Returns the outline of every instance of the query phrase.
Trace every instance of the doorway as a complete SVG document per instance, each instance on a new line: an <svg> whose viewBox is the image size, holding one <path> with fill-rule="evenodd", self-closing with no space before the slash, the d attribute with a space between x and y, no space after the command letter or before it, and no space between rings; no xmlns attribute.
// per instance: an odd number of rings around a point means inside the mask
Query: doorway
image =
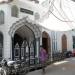
<svg viewBox="0 0 75 75"><path fill-rule="evenodd" d="M23 26L21 27L15 31L14 37L12 41L13 41L13 42L12 46L13 44L12 54L13 60L25 60L26 65L29 65L27 66L35 64L35 56L36 56L35 52L36 54L35 49L35 38L34 33L30 28L26 26Z"/></svg>

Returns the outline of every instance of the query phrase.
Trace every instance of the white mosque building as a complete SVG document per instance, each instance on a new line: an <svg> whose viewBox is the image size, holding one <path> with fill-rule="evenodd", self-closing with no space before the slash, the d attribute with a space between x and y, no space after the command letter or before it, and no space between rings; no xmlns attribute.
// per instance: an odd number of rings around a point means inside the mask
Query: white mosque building
<svg viewBox="0 0 75 75"><path fill-rule="evenodd" d="M9 0L6 2L4 1L0 2L0 56L1 60L3 58L7 58L7 59L11 58L13 60L25 58L27 61L29 58L29 64L31 60L34 60L34 62L32 63L36 63L35 62L34 58L35 59L36 57L39 58L39 54L40 46L42 45L46 50L48 54L49 58L50 60L51 58L53 50L55 52L63 52L64 50L69 51L69 50L73 51L75 47L75 32L74 30L70 31L59 32L59 31L56 32L48 29L40 25L39 22L41 20L46 17L43 17L49 9L45 9L45 7L41 6L37 0L36 1L35 3L27 0L24 2L22 2L18 0Z"/></svg>

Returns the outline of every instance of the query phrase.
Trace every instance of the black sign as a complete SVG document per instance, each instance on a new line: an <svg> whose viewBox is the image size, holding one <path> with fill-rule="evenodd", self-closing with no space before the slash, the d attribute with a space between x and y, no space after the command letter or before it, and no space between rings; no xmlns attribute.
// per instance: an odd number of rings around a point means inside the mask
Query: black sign
<svg viewBox="0 0 75 75"><path fill-rule="evenodd" d="M20 11L28 14L33 15L33 11L27 9L21 8L20 7Z"/></svg>

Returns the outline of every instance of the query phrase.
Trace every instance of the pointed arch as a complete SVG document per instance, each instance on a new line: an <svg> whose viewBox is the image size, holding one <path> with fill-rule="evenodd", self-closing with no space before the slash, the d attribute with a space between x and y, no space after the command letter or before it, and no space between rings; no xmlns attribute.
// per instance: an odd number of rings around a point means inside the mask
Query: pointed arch
<svg viewBox="0 0 75 75"><path fill-rule="evenodd" d="M67 51L67 38L65 34L62 36L62 52Z"/></svg>
<svg viewBox="0 0 75 75"><path fill-rule="evenodd" d="M19 59L20 56L19 52L20 54L20 48L18 43L16 43L14 49L14 54L15 60Z"/></svg>
<svg viewBox="0 0 75 75"><path fill-rule="evenodd" d="M35 57L37 55L36 51L37 53L36 45L37 47L36 43L37 44L37 39L41 37L41 34L40 27L30 19L27 17L25 17L23 18L18 21L17 21L10 27L9 34L12 38L12 58L14 61L15 57L13 56L14 52L14 46L16 42L18 42L20 47L20 58L21 60L21 57L25 58L26 62L27 63L25 64L30 66L31 64L35 64ZM22 54L21 53L23 53L24 51L24 55L22 57ZM23 42L23 40L25 44L26 43L24 46ZM18 36L18 37L15 35L16 33ZM39 40L38 40L39 43L41 41ZM30 58L33 57L34 59ZM23 43L24 47L22 45ZM38 48L40 46L39 44ZM34 63L31 62L32 60L33 62Z"/></svg>
<svg viewBox="0 0 75 75"><path fill-rule="evenodd" d="M49 55L51 51L51 40L49 34L45 31L43 31L42 34L42 45L45 50L46 48L46 51Z"/></svg>
<svg viewBox="0 0 75 75"><path fill-rule="evenodd" d="M18 21L15 22L17 23L15 23L10 27L9 34L10 35L13 37L15 33L16 30L23 26L27 26L29 28L33 31L36 38L37 38L41 37L41 33L40 28L38 25L33 23L32 20L28 19L30 20L27 20L27 17L25 17L23 18Z"/></svg>

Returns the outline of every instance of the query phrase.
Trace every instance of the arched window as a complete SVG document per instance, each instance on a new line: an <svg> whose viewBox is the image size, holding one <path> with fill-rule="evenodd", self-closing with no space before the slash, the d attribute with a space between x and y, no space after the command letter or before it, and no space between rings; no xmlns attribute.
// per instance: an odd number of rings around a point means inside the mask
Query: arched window
<svg viewBox="0 0 75 75"><path fill-rule="evenodd" d="M13 5L11 9L11 15L14 17L18 17L18 7L15 5Z"/></svg>
<svg viewBox="0 0 75 75"><path fill-rule="evenodd" d="M2 54L3 48L3 36L1 32L0 35L0 60L2 58Z"/></svg>
<svg viewBox="0 0 75 75"><path fill-rule="evenodd" d="M15 60L19 59L20 53L20 48L18 43L16 43L14 50L14 52Z"/></svg>
<svg viewBox="0 0 75 75"><path fill-rule="evenodd" d="M0 13L0 25L3 24L4 24L4 11L1 10Z"/></svg>
<svg viewBox="0 0 75 75"><path fill-rule="evenodd" d="M67 51L67 38L65 34L62 36L62 52Z"/></svg>

